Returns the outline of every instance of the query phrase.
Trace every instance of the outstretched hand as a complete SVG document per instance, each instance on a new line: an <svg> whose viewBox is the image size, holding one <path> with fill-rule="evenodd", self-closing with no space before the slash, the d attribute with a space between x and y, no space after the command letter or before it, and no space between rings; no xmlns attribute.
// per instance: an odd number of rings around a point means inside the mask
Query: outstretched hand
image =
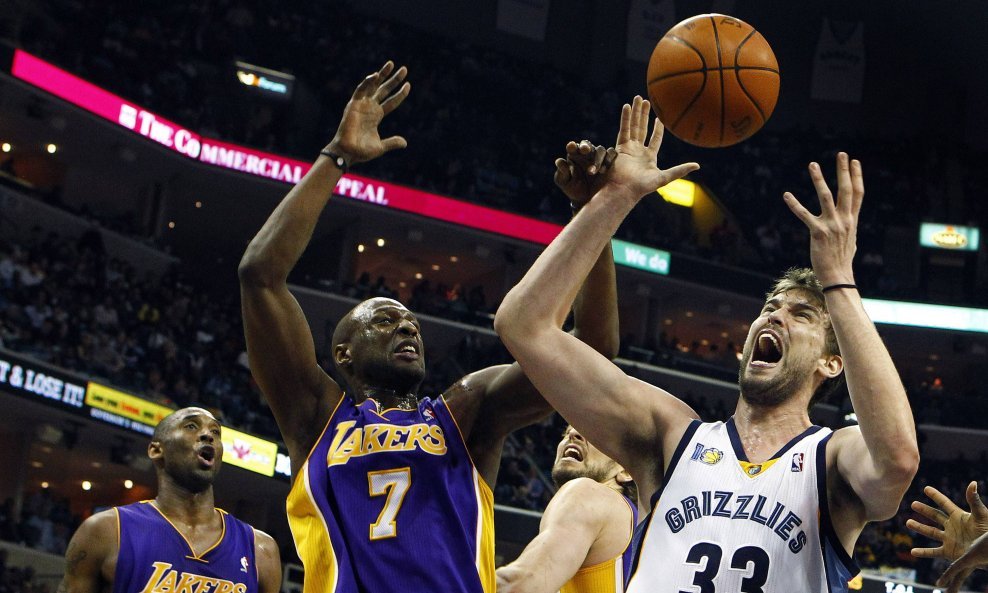
<svg viewBox="0 0 988 593"><path fill-rule="evenodd" d="M918 533L941 543L938 547L912 549L911 554L918 558L945 558L949 560L956 560L964 554L976 539L988 532L988 510L978 494L976 481L968 485L966 496L970 511L965 511L934 487L930 486L925 487L924 492L939 508L935 508L919 501L912 501L911 509L934 524L930 525L911 519L907 520L906 527Z"/></svg>
<svg viewBox="0 0 988 593"><path fill-rule="evenodd" d="M861 163L857 160L850 160L846 153L841 152L837 154L838 191L836 201L824 178L820 165L815 162L809 164L809 172L821 206L821 213L818 217L808 211L791 192L785 192L783 199L790 209L810 230L810 253L813 270L823 286L845 283L854 284L852 265L855 252L858 218L864 195L864 184Z"/></svg>
<svg viewBox="0 0 988 593"><path fill-rule="evenodd" d="M396 70L393 61L387 61L378 72L366 76L356 88L350 100L347 104L335 136L327 147L329 151L344 157L350 165L371 160L393 150L407 147L407 141L402 136L380 137L378 127L384 117L392 112L403 102L410 92L410 83L404 81L408 70L403 66Z"/></svg>
<svg viewBox="0 0 988 593"><path fill-rule="evenodd" d="M692 162L678 165L666 170L660 169L657 165L658 152L663 139L664 127L657 117L651 135L648 134L650 103L637 95L632 104L625 104L622 109L620 126L615 148L618 155L608 175L605 186L620 192L628 199L636 202L646 195L671 182L699 169L699 164Z"/></svg>
<svg viewBox="0 0 988 593"><path fill-rule="evenodd" d="M555 159L556 170L554 177L554 182L570 200L572 205L577 208L584 206L603 185L605 181L604 175L611 165L618 154L615 149L595 145L586 139L578 143L571 140L566 146L566 157Z"/></svg>

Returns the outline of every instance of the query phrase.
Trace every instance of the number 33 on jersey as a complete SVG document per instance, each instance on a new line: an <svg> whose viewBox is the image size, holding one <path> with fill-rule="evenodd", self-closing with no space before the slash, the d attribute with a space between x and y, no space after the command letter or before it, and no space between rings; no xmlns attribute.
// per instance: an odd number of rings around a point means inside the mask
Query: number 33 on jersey
<svg viewBox="0 0 988 593"><path fill-rule="evenodd" d="M701 423L695 420L687 430L667 470L663 487L652 499L653 510L646 523L628 587L628 593L774 593L847 591L847 583L858 571L831 527L826 492L825 453L831 430L817 426L810 427L779 450L770 460L757 464L748 462L732 419L725 423Z"/></svg>

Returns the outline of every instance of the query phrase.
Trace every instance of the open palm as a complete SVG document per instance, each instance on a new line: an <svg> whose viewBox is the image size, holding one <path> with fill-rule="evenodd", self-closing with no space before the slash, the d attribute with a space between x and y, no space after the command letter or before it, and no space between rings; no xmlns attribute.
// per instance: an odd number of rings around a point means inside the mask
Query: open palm
<svg viewBox="0 0 988 593"><path fill-rule="evenodd" d="M368 161L392 150L407 147L407 142L403 137L397 136L381 139L378 127L385 116L389 114L401 104L410 92L410 84L404 81L408 71L404 66L395 71L393 62L388 61L380 70L368 76L358 85L346 107L336 135L328 147L333 152L345 156L350 164Z"/></svg>

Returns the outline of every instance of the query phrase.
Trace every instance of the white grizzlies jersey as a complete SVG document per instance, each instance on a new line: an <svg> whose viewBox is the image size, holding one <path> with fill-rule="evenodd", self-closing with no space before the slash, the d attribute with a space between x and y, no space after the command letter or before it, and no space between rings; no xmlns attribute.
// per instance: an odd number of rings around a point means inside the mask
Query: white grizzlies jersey
<svg viewBox="0 0 988 593"><path fill-rule="evenodd" d="M814 425L788 443L769 460L759 464L748 463L732 417L728 422L706 423L695 421L690 425L671 460L662 486L652 499L652 514L646 519L627 593L790 593L847 592L849 580L859 571L840 543L830 523L826 492L826 445L833 432Z"/></svg>

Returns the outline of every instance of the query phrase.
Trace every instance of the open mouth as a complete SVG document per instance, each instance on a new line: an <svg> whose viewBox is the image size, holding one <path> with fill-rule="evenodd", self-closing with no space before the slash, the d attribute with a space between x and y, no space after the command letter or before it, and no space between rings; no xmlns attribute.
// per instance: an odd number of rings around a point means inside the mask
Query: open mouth
<svg viewBox="0 0 988 593"><path fill-rule="evenodd" d="M751 358L751 364L758 363L762 365L773 365L777 363L781 360L783 352L782 343L780 337L772 331L766 330L762 330L756 338Z"/></svg>
<svg viewBox="0 0 988 593"><path fill-rule="evenodd" d="M394 353L397 357L408 360L417 360L420 356L418 344L413 341L403 341L395 348Z"/></svg>
<svg viewBox="0 0 988 593"><path fill-rule="evenodd" d="M214 464L216 457L216 449L211 445L203 445L197 452L197 456L202 463L210 468Z"/></svg>
<svg viewBox="0 0 988 593"><path fill-rule="evenodd" d="M584 461L584 455L582 450L578 447L574 445L569 445L563 450L562 459L571 459L580 462Z"/></svg>

